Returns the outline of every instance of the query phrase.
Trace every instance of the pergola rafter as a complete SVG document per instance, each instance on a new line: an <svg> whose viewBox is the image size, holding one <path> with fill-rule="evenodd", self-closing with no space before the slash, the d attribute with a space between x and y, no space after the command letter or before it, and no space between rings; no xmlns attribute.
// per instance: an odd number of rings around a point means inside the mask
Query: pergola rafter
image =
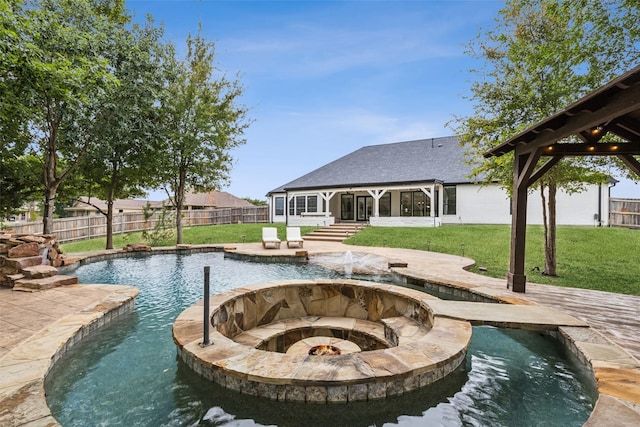
<svg viewBox="0 0 640 427"><path fill-rule="evenodd" d="M510 264L506 286L516 292L526 292L525 259L526 221L528 188L546 173L553 166L566 156L616 156L631 170L640 177L640 162L633 156L640 156L640 65L572 104L565 109L545 119L484 154L486 158L494 156L498 157L513 151L514 155L513 199ZM606 134L615 136L615 141L601 142ZM547 161L536 170L540 157L548 157ZM577 137L581 142L562 142L571 137Z"/></svg>

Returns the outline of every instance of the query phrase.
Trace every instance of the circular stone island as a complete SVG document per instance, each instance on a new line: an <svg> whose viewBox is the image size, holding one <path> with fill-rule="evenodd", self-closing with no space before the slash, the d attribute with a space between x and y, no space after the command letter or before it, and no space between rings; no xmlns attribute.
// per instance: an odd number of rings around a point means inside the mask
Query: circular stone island
<svg viewBox="0 0 640 427"><path fill-rule="evenodd" d="M422 292L404 287L348 279L336 280L317 279L272 282L235 289L210 298L210 345L203 345L203 301L183 311L173 324L173 336L181 359L198 374L223 386L246 394L284 401L329 402L345 402L377 399L398 395L431 384L455 370L464 360L471 337L471 325L467 322L433 315L428 303L436 298Z"/></svg>

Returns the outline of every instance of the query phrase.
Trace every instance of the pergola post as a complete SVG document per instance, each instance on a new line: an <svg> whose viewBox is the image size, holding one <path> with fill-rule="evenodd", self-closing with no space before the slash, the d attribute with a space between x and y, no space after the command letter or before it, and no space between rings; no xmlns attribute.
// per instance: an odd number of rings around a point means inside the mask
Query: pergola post
<svg viewBox="0 0 640 427"><path fill-rule="evenodd" d="M526 144L518 144L515 149L514 156L513 194L512 205L512 221L510 251L510 265L507 280L507 288L511 288L513 292L525 293L526 289L525 258L527 215L527 205L528 189L532 173L541 155L541 150L536 150L533 152L525 152Z"/></svg>

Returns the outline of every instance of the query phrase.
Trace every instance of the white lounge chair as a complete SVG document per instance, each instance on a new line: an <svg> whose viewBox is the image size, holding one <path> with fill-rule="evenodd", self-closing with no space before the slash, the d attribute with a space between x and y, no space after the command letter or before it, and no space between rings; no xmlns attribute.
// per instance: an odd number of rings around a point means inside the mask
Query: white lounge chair
<svg viewBox="0 0 640 427"><path fill-rule="evenodd" d="M262 227L262 245L264 249L267 249L267 246L269 246L276 249L280 248L281 241L277 235L277 228L273 227Z"/></svg>
<svg viewBox="0 0 640 427"><path fill-rule="evenodd" d="M286 234L287 248L290 248L292 243L298 246L296 247L302 248L304 240L302 239L300 229L299 227L286 227Z"/></svg>

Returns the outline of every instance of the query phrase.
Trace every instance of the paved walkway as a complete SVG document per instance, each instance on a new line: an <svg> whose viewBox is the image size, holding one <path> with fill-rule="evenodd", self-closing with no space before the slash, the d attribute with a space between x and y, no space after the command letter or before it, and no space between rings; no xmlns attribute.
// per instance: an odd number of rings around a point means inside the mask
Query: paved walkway
<svg viewBox="0 0 640 427"><path fill-rule="evenodd" d="M594 369L601 398L588 425L640 425L640 346L640 297L535 284L527 284L527 294L516 294L506 289L506 281L473 274L463 269L474 263L471 259L443 254L403 249L359 247L327 242L305 242L304 249L311 255L351 251L371 253L383 256L392 261L407 262L407 267L394 268L399 274L463 290L508 303L523 304L537 304L558 310L582 320L628 353L621 352L616 356L609 345L592 336L586 337L578 346ZM97 327L109 317L119 313L118 307L127 307L138 292L134 288L122 286L71 285L44 291L29 293L0 288L0 425L21 425L32 422L36 425L55 425L44 400L43 380L51 364L64 353L65 349ZM236 244L234 252L264 256L294 256L299 249L263 250L260 244ZM607 353L603 359L599 353Z"/></svg>

